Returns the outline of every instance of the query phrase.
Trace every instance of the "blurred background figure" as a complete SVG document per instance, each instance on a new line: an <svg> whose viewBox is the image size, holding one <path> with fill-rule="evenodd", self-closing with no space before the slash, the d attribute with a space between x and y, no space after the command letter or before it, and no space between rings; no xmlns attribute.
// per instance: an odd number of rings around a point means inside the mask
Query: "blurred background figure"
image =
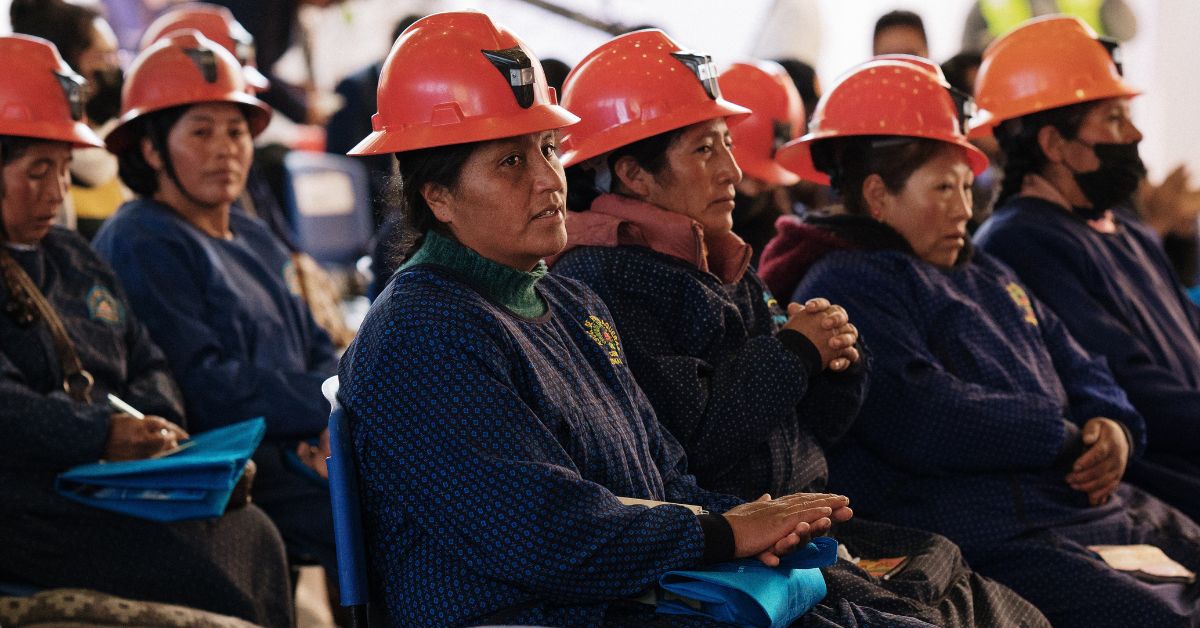
<svg viewBox="0 0 1200 628"><path fill-rule="evenodd" d="M131 66L120 123L106 138L107 148L119 157L121 179L140 197L124 205L103 227L93 243L99 255L111 264L123 283L132 306L161 348L182 390L185 406L197 433L251 417L265 417L267 436L253 457L259 469L253 492L254 500L278 526L292 559L317 559L331 574L336 568L328 488L323 479L329 407L319 387L336 369L336 353L327 335L317 325L289 277L296 273L290 252L263 223L231 208L243 192L253 153L252 138L266 128L272 110L247 91L241 65L231 53L193 29L171 33L142 52Z"/></svg>
<svg viewBox="0 0 1200 628"><path fill-rule="evenodd" d="M905 54L923 57L929 57L928 42L922 18L916 13L905 10L895 10L881 16L876 22L874 30L872 52L874 56L889 54Z"/></svg>
<svg viewBox="0 0 1200 628"><path fill-rule="evenodd" d="M1032 17L1057 13L1072 15L1081 18L1100 35L1110 37L1122 42L1130 40L1137 34L1138 26L1135 14L1125 0L1090 0L1080 1L1044 0L976 0L967 15L963 33L962 48L967 51L981 52L994 40Z"/></svg>
<svg viewBox="0 0 1200 628"><path fill-rule="evenodd" d="M302 5L310 5L322 8L337 4L344 0L215 0L215 4L227 7L238 21L253 35L256 45L256 52L271 86L260 95L263 101L292 121L302 124L323 124L329 113L322 110L316 97L311 74L311 51L299 25L298 17ZM293 44L299 44L304 52L309 71L309 80L307 84L297 85L281 80L274 72L274 66Z"/></svg>
<svg viewBox="0 0 1200 628"><path fill-rule="evenodd" d="M97 10L61 0L12 0L9 13L14 32L43 37L58 47L66 63L80 73L87 81L84 92L87 125L102 136L115 125L115 116L119 112L123 77L118 54L118 42L112 28ZM105 219L132 194L117 179L117 158L101 148L86 147L73 150L70 193L64 200L65 210L60 217L61 223L77 229L89 240Z"/></svg>
<svg viewBox="0 0 1200 628"><path fill-rule="evenodd" d="M326 125L326 151L333 154L344 155L364 137L372 132L371 117L376 111L377 84L384 65L384 57L377 61L351 74L337 84L335 91L341 99L342 105L329 119ZM390 210L383 193L387 178L394 174L392 155L363 158L371 174L371 197L374 204L374 222L377 226L385 222ZM411 13L400 20L390 34L389 47L408 27L423 16Z"/></svg>

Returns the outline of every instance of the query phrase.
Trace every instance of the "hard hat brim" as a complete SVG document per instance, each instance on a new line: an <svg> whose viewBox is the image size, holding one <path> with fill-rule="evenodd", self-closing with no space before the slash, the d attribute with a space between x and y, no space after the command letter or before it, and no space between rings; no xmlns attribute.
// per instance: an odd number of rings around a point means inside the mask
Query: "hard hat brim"
<svg viewBox="0 0 1200 628"><path fill-rule="evenodd" d="M564 167L570 167L634 142L663 133L715 118L726 118L729 124L734 124L750 115L751 110L721 98L707 102L703 107L690 107L669 115L659 115L644 122L634 121L609 128L564 152L561 158Z"/></svg>
<svg viewBox="0 0 1200 628"><path fill-rule="evenodd" d="M811 133L782 146L776 156L776 160L784 167L803 179L826 185L830 184L829 175L817 169L813 162L811 151L813 143L820 140L854 136L855 135ZM966 159L973 174L977 176L987 169L990 161L982 151L965 139L956 139L950 140L940 137L928 137L916 135L906 135L905 137L931 139L962 148Z"/></svg>
<svg viewBox="0 0 1200 628"><path fill-rule="evenodd" d="M131 109L122 116L118 124L104 139L105 146L111 153L119 154L125 151L134 143L133 122L148 114L176 107L212 103L228 103L240 105L246 116L251 136L255 137L267 127L273 112L270 107L252 95L240 91L226 94L222 97L197 101L189 99L185 93L177 101L169 100L151 108Z"/></svg>
<svg viewBox="0 0 1200 628"><path fill-rule="evenodd" d="M78 121L68 122L31 122L12 127L6 134L11 136L24 137L37 140L64 142L69 144L74 148L104 148L104 143L97 133L85 123Z"/></svg>
<svg viewBox="0 0 1200 628"><path fill-rule="evenodd" d="M345 154L352 156L366 156L402 152L420 149L513 137L566 127L579 122L579 118L561 106L550 104L532 106L518 120L510 115L462 120L448 124L422 124L399 128L390 127L374 131Z"/></svg>

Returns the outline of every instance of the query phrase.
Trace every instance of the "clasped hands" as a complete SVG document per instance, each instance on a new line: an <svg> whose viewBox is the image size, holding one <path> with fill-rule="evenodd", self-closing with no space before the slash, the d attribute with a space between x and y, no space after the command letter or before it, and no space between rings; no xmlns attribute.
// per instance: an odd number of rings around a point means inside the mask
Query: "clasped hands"
<svg viewBox="0 0 1200 628"><path fill-rule="evenodd" d="M859 359L859 353L855 346L858 339L858 332L855 326L849 322L848 314L841 306L833 305L825 298L813 298L803 304L792 302L787 307L788 322L782 328L800 332L816 347L820 354L822 367L834 371L842 371L848 368Z"/></svg>
<svg viewBox="0 0 1200 628"><path fill-rule="evenodd" d="M1081 437L1085 449L1072 465L1072 471L1064 478L1071 488L1087 494L1090 505L1095 506L1105 503L1116 490L1124 473L1130 451L1130 444L1122 427L1112 419L1101 417L1096 417L1089 420L1084 426Z"/></svg>
<svg viewBox="0 0 1200 628"><path fill-rule="evenodd" d="M723 513L733 532L736 558L756 557L767 567L779 566L781 556L807 544L811 539L826 534L835 522L845 522L853 516L847 496L821 493L796 493L775 499L766 493L755 501L739 505Z"/></svg>

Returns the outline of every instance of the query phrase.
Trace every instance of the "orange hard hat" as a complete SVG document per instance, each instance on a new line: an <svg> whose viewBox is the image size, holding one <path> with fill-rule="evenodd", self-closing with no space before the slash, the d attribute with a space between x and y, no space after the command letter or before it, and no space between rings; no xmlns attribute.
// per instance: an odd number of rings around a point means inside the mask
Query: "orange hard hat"
<svg viewBox="0 0 1200 628"><path fill-rule="evenodd" d="M372 116L373 131L347 154L354 155L375 155L504 138L560 128L578 122L578 118L558 105L556 95L548 86L540 61L518 37L505 27L497 25L484 13L468 11L433 14L415 22L396 40L384 64L378 87L378 112Z"/></svg>
<svg viewBox="0 0 1200 628"><path fill-rule="evenodd" d="M564 133L561 141L563 165L569 167L636 141L713 118L749 115L749 110L722 97L714 64L709 56L684 50L659 29L648 29L619 36L601 45L586 56L568 75L565 82L563 104L582 118L581 122Z"/></svg>
<svg viewBox="0 0 1200 628"><path fill-rule="evenodd" d="M191 2L177 6L162 14L148 26L141 40L140 49L144 49L173 32L186 29L194 29L232 53L241 65L247 85L257 91L266 90L271 83L257 68L254 38L226 7L202 2Z"/></svg>
<svg viewBox="0 0 1200 628"><path fill-rule="evenodd" d="M0 36L0 64L7 68L0 78L0 135L17 136L66 142L78 147L103 147L103 141L83 122L84 112L83 79L68 66L52 43L39 37L23 35Z"/></svg>
<svg viewBox="0 0 1200 628"><path fill-rule="evenodd" d="M784 68L777 63L769 61L754 61L734 64L720 75L718 81L724 96L729 100L750 109L751 114L731 129L734 157L745 174L772 185L794 185L800 178L776 162L774 158L777 150L785 143L802 135L805 124L805 111L801 97L792 80Z"/></svg>
<svg viewBox="0 0 1200 628"><path fill-rule="evenodd" d="M963 131L963 113L967 106L957 103L946 81L918 64L906 60L886 59L868 61L847 72L819 100L809 124L808 134L785 145L776 155L777 162L806 179L828 185L829 177L814 166L811 151L813 143L825 139L860 136L899 136L938 140L961 147L973 172L978 175L988 166L986 155L967 141Z"/></svg>
<svg viewBox="0 0 1200 628"><path fill-rule="evenodd" d="M240 66L232 54L194 29L169 34L140 53L131 64L122 92L122 110L118 124L105 139L109 152L122 153L136 140L133 122L150 113L178 106L216 102L226 102L240 105L245 114L252 137L267 127L272 111L266 104L247 92Z"/></svg>
<svg viewBox="0 0 1200 628"><path fill-rule="evenodd" d="M982 113L970 124L972 137L985 134L1001 122L1033 113L1084 102L1117 97L1131 97L1142 93L1123 82L1115 42L1101 39L1085 22L1075 17L1052 15L1032 19L995 41L985 50L975 83L975 99Z"/></svg>

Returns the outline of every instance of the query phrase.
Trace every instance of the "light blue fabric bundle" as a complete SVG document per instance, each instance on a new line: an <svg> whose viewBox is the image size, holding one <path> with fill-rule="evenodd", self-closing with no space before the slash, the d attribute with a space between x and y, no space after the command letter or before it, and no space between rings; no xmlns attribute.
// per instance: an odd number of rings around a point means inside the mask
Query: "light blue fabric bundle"
<svg viewBox="0 0 1200 628"><path fill-rule="evenodd" d="M659 586L673 597L658 600L657 613L702 616L718 621L745 626L786 627L822 600L828 591L819 568L836 562L837 542L832 538L818 537L807 545L781 558L781 565L771 568L752 558L725 562L700 570L671 571L660 577Z"/></svg>
<svg viewBox="0 0 1200 628"><path fill-rule="evenodd" d="M163 522L216 517L223 514L234 487L242 475L246 463L261 441L265 432L265 422L261 417L205 432L181 443L181 450L165 457L130 461L93 463L77 466L59 475L55 484L56 490L66 497L88 505L140 518Z"/></svg>

